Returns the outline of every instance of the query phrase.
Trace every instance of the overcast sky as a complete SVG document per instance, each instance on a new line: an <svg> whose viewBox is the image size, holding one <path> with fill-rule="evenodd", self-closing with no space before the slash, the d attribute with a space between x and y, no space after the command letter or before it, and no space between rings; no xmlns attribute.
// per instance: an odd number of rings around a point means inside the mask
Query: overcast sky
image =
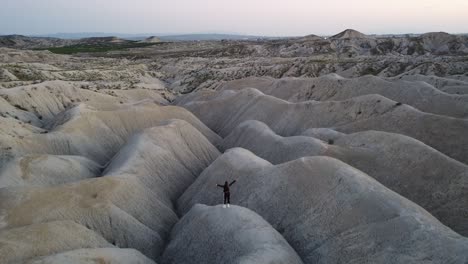
<svg viewBox="0 0 468 264"><path fill-rule="evenodd" d="M347 28L352 28L365 33L419 33L433 31L443 31L451 33L468 32L468 0L334 0L162 0L10 0L0 0L0 34L32 34L94 32L133 33L238 33L256 35L285 36L294 36L311 34L326 35L337 33Z"/></svg>

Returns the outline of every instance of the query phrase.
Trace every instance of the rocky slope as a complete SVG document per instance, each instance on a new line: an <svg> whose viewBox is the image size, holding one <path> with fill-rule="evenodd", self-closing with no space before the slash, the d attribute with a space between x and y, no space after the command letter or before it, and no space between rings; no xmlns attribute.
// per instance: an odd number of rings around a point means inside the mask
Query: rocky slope
<svg viewBox="0 0 468 264"><path fill-rule="evenodd" d="M18 82L45 80L112 80L114 86L129 87L138 83L151 83L151 81L140 81L141 69L146 75L166 82L171 91L186 93L203 88L214 88L224 81L234 80L252 76L268 76L276 78L289 77L316 77L332 73L336 73L344 77L358 77L369 74L385 77L400 77L404 75L433 75L447 79L454 78L466 82L468 47L468 37L461 35L452 35L441 32L424 34L417 36L369 36L353 30L347 30L329 38L324 38L313 35L297 38L243 40L162 42L147 47L79 55L70 60L65 56L49 54L45 51L37 52L41 56L52 59L35 60L36 70L26 71L34 67L14 62L29 62L32 55L25 56L26 51L6 51L0 47L0 56L5 57L1 61L10 61L8 65L0 65L0 86L3 79L10 82L14 80ZM98 71L79 69L83 63L95 66ZM86 41L93 43L98 40L110 42L119 41L112 38L98 38ZM56 67L54 72L38 68L38 64ZM447 87L447 91L467 93L466 91ZM107 76L101 72L110 72Z"/></svg>
<svg viewBox="0 0 468 264"><path fill-rule="evenodd" d="M252 87L270 95L293 102L298 102L310 100L321 101L335 101L344 100L364 95L378 94L395 101L410 105L420 110L425 112L461 118L468 118L468 95L464 95L448 94L425 82L411 81L405 81L398 79L386 79L373 76L366 76L352 79L344 78L335 74L336 75L328 75L316 78L289 78L275 79L267 77L254 77L227 82L221 85L217 90L237 90Z"/></svg>
<svg viewBox="0 0 468 264"><path fill-rule="evenodd" d="M44 49L54 47L60 47L74 45L84 45L107 44L119 44L131 42L127 40L115 37L96 37L77 39L66 39L47 37L31 37L20 35L5 35L0 37L0 47L12 48L19 49Z"/></svg>
<svg viewBox="0 0 468 264"><path fill-rule="evenodd" d="M202 205L195 205L179 222L174 228L170 243L166 249L163 258L163 263L252 263L285 263L298 264L302 263L300 258L279 233L257 214L243 207L233 206L228 210L220 206L210 207Z"/></svg>
<svg viewBox="0 0 468 264"><path fill-rule="evenodd" d="M178 201L180 211L185 212L196 203L216 204L219 198L210 188L225 178L228 170L230 177L236 177L239 184L234 188L236 193L235 203L253 210L264 218L285 237L305 263L360 263L364 262L383 263L393 262L400 263L408 262L415 263L429 261L434 263L449 262L462 262L467 260L468 239L457 234L444 226L422 208L387 189L372 178L344 163L328 157L306 157L275 166L243 149L231 149L225 153L203 172Z"/></svg>
<svg viewBox="0 0 468 264"><path fill-rule="evenodd" d="M224 149L240 147L250 150L258 156L275 164L279 164L307 156L329 156L340 160L364 172L392 190L413 201L427 210L435 216L443 223L463 235L468 235L468 227L465 222L466 214L465 207L468 202L465 198L468 194L466 188L468 184L468 166L452 159L414 139L397 134L375 131L366 131L354 133L348 135L331 130L319 129L313 129L306 131L305 136L282 137L276 134L266 125L258 121L251 120L242 123L225 138L223 144Z"/></svg>
<svg viewBox="0 0 468 264"><path fill-rule="evenodd" d="M402 134L415 138L451 157L462 162L468 163L468 153L465 147L468 143L463 136L468 128L468 120L436 115L418 111L414 108L375 94L356 97L341 101L326 101L322 102L312 101L297 103L291 103L278 98L266 95L253 88L247 88L237 92L220 92L218 96L206 102L202 96L182 105L189 109L209 127L222 136L227 136L237 125L247 120L255 120L262 121L280 135L285 136L297 135L311 128L331 128L344 133L351 133L370 129Z"/></svg>

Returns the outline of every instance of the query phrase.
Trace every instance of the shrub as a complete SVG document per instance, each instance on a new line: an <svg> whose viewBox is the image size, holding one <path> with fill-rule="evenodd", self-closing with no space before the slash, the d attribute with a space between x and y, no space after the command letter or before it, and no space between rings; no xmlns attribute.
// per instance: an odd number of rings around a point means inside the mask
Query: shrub
<svg viewBox="0 0 468 264"><path fill-rule="evenodd" d="M29 111L20 105L16 104L13 106L19 109L25 111Z"/></svg>

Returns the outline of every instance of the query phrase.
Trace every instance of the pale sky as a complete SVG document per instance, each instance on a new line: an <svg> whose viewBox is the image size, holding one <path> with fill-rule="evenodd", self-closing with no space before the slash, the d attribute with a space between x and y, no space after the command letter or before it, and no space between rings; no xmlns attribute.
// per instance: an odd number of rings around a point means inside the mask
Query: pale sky
<svg viewBox="0 0 468 264"><path fill-rule="evenodd" d="M324 35L335 34L349 27L368 34L377 33L420 33L434 31L443 31L451 33L468 33L468 0L446 0L442 1L430 0L294 0L134 0L130 1L118 0L0 0L0 34L33 34L95 32L130 33L206 33L210 32L223 33L236 33L271 36L295 36L311 34Z"/></svg>

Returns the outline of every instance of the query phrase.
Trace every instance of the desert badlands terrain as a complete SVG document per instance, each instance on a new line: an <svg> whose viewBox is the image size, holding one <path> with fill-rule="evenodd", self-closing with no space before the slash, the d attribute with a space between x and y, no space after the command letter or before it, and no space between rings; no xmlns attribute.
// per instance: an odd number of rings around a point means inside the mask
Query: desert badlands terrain
<svg viewBox="0 0 468 264"><path fill-rule="evenodd" d="M369 36L354 30L347 30L327 38L312 35L295 38L240 40L164 41L154 37L133 43L115 37L74 40L12 36L0 36L0 263L54 264L59 263L418 263L468 263L468 37L438 32L412 36ZM232 180L230 208L223 208L223 190L216 186Z"/></svg>

